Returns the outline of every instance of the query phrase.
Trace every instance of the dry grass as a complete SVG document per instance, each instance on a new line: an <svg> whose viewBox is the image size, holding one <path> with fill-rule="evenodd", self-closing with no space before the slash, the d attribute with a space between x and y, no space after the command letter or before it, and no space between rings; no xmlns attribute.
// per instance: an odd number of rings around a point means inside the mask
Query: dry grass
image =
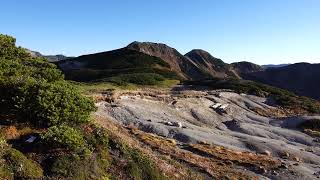
<svg viewBox="0 0 320 180"><path fill-rule="evenodd" d="M224 179L258 179L258 178L235 169L233 161L237 160L236 159L236 155L239 156L237 153L220 147L221 153L217 156L210 157L201 155L199 155L196 153L179 149L175 144L169 143L167 139L137 130L132 130L133 134L135 135L142 141L156 150L161 153L172 157L178 161L183 162L190 165L191 167L195 167L201 171L206 172L211 178ZM257 165L261 159L261 161L265 160L267 162L275 162L270 160L266 157L258 156L261 158L256 160ZM190 145L190 147L198 148L206 146L203 145ZM258 155L251 154L249 155L252 156L252 160ZM251 162L249 158L243 163ZM225 158L220 158L224 155L226 155Z"/></svg>
<svg viewBox="0 0 320 180"><path fill-rule="evenodd" d="M280 161L273 159L268 156L249 152L244 152L227 149L223 147L219 146L208 145L196 144L192 144L188 146L193 150L207 154L211 157L222 161L225 162L231 161L234 164L238 165L255 167L257 168L262 167L267 170L272 170L270 169L276 168L281 165Z"/></svg>
<svg viewBox="0 0 320 180"><path fill-rule="evenodd" d="M137 149L141 151L157 164L158 167L161 171L163 173L171 179L203 179L195 172L191 171L187 168L182 165L178 165L174 163L170 156L164 154L160 154L156 152L151 148L143 143L133 135L132 130L128 130L129 129L124 128L120 125L107 119L95 116L95 122L107 130L111 138L117 139L122 142L124 142L129 146L133 148ZM167 144L173 145L173 143L169 140ZM139 130L133 130L135 132L140 134ZM151 140L151 137L145 137L147 141L147 139ZM160 141L157 142L160 143Z"/></svg>
<svg viewBox="0 0 320 180"><path fill-rule="evenodd" d="M311 136L318 137L320 137L320 131L313 130L309 129L304 129L303 131L307 134Z"/></svg>

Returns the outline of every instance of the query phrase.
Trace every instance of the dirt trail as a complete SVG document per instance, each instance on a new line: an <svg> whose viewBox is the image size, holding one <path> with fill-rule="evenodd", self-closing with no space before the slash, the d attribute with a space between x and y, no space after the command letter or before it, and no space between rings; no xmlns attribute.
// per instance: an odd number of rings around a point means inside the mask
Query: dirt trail
<svg viewBox="0 0 320 180"><path fill-rule="evenodd" d="M283 166L284 170L272 170L260 167L253 169L242 168L246 170L244 170L261 178L282 179L294 178L303 179L316 179L320 171L320 140L305 134L296 129L297 124L311 118L320 118L318 117L305 117L285 118L282 110L267 104L266 99L254 96L234 93L229 91L222 90L218 91L196 91L190 90L172 91L140 90L142 91L121 92L101 98L106 100L97 103L98 109L96 115L100 117L107 118L126 126L134 126L145 132L155 134L165 138L174 139L183 144L211 144L217 146L226 148L236 152L249 152L255 154L263 154L280 162ZM200 150L207 153L212 152L204 147ZM200 149L190 148L194 151ZM189 149L179 149L183 150L191 150Z"/></svg>

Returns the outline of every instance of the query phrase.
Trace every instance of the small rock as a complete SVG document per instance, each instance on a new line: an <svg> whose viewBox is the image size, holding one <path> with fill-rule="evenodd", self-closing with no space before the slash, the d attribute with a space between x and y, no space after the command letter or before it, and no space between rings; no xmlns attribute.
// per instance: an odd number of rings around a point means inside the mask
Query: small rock
<svg viewBox="0 0 320 180"><path fill-rule="evenodd" d="M309 148L305 150L308 152L314 152L313 149Z"/></svg>
<svg viewBox="0 0 320 180"><path fill-rule="evenodd" d="M232 166L233 164L233 162L229 160L224 163L227 165L228 165Z"/></svg>
<svg viewBox="0 0 320 180"><path fill-rule="evenodd" d="M290 154L288 152L284 152L281 156L282 158L286 158L285 159L290 157Z"/></svg>
<svg viewBox="0 0 320 180"><path fill-rule="evenodd" d="M297 166L299 165L299 163L295 163L292 165Z"/></svg>
<svg viewBox="0 0 320 180"><path fill-rule="evenodd" d="M36 137L34 136L30 136L26 141L27 143L31 143L35 141L36 139Z"/></svg>
<svg viewBox="0 0 320 180"><path fill-rule="evenodd" d="M271 152L267 150L266 150L261 153L261 154L269 156L271 156Z"/></svg>
<svg viewBox="0 0 320 180"><path fill-rule="evenodd" d="M263 174L267 173L267 171L264 167L260 166L258 170L261 174Z"/></svg>
<svg viewBox="0 0 320 180"><path fill-rule="evenodd" d="M217 165L221 166L225 166L225 164L221 162L220 161Z"/></svg>
<svg viewBox="0 0 320 180"><path fill-rule="evenodd" d="M274 171L272 171L272 174L276 176L280 175L279 174L278 172Z"/></svg>
<svg viewBox="0 0 320 180"><path fill-rule="evenodd" d="M283 164L280 165L279 168L288 169L288 166L287 165L283 163Z"/></svg>
<svg viewBox="0 0 320 180"><path fill-rule="evenodd" d="M301 162L301 159L298 157L294 157L293 160L297 162Z"/></svg>
<svg viewBox="0 0 320 180"><path fill-rule="evenodd" d="M152 120L150 119L146 120L149 122L152 122Z"/></svg>

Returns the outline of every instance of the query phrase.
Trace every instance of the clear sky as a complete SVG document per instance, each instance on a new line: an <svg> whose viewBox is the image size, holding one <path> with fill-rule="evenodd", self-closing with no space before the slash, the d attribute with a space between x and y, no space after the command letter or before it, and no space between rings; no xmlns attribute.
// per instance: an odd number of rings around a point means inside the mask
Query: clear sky
<svg viewBox="0 0 320 180"><path fill-rule="evenodd" d="M193 49L203 49L209 52L214 56L222 59L226 62L249 61L259 64L270 64L291 63L304 61L315 63L320 63L320 0L156 0L32 0L0 0L0 33L8 34L16 37L18 45L47 54L64 54L73 56L121 48L133 41L141 41L162 42L174 47L183 54Z"/></svg>

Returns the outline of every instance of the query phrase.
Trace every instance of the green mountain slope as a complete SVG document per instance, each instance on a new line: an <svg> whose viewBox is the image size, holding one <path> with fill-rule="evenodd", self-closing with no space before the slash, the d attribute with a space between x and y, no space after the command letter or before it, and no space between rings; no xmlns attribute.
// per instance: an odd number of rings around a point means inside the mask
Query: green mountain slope
<svg viewBox="0 0 320 180"><path fill-rule="evenodd" d="M85 82L96 81L94 82L105 81L112 82L120 84L127 83L144 84L149 85L153 85L160 81L167 79L182 79L177 74L170 69L170 65L161 59L156 57L151 56L135 51L124 48L117 50L106 52L88 55L86 55L71 59L57 62L58 67L64 72L67 79L77 81Z"/></svg>

